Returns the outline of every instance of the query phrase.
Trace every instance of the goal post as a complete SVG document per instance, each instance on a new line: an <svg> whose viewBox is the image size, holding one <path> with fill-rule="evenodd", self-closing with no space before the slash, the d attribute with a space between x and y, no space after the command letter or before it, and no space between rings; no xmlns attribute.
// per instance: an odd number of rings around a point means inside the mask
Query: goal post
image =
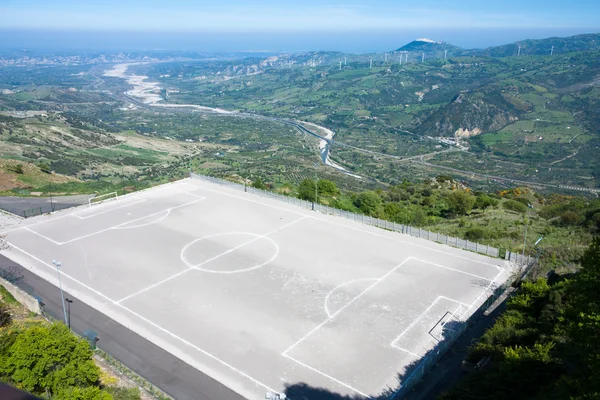
<svg viewBox="0 0 600 400"><path fill-rule="evenodd" d="M110 192L112 193L108 193L90 198L88 201L89 201L89 205L90 207L107 201L117 200L118 196L117 192Z"/></svg>

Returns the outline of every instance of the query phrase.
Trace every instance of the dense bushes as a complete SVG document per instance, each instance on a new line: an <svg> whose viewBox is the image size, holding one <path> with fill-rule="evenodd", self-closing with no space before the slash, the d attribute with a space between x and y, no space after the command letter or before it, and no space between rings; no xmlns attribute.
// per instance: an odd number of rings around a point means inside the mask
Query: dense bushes
<svg viewBox="0 0 600 400"><path fill-rule="evenodd" d="M507 210L508 210L520 213L525 213L527 210L527 206L523 203L512 200L507 200L502 203L502 206Z"/></svg>
<svg viewBox="0 0 600 400"><path fill-rule="evenodd" d="M582 271L569 280L563 279L554 280L551 286L546 279L539 279L533 282L524 282L516 295L509 300L505 311L471 349L468 360L475 363L485 356L491 357L491 363L483 369L471 373L462 383L440 397L445 400L496 399L574 399L597 398L600 391L600 303L598 292L600 285L600 237L596 237L582 259Z"/></svg>

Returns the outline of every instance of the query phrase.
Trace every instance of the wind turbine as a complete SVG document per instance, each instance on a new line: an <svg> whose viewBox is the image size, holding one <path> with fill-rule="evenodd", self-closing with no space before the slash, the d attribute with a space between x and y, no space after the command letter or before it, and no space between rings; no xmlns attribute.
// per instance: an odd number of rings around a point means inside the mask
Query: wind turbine
<svg viewBox="0 0 600 400"><path fill-rule="evenodd" d="M422 61L423 63L425 58L425 54L423 51L422 56Z"/></svg>
<svg viewBox="0 0 600 400"><path fill-rule="evenodd" d="M444 59L447 59L447 50L444 50Z"/></svg>
<svg viewBox="0 0 600 400"><path fill-rule="evenodd" d="M554 51L554 46L552 46L551 49L551 57L553 55Z"/></svg>
<svg viewBox="0 0 600 400"><path fill-rule="evenodd" d="M339 69L341 72L342 68L342 61L339 61Z"/></svg>
<svg viewBox="0 0 600 400"><path fill-rule="evenodd" d="M520 56L521 52L521 47L519 44L518 49L518 56Z"/></svg>
<svg viewBox="0 0 600 400"><path fill-rule="evenodd" d="M347 57L344 57L344 66L348 65L347 64Z"/></svg>
<svg viewBox="0 0 600 400"><path fill-rule="evenodd" d="M370 64L369 69L372 69L372 64L373 60L371 56L370 60Z"/></svg>

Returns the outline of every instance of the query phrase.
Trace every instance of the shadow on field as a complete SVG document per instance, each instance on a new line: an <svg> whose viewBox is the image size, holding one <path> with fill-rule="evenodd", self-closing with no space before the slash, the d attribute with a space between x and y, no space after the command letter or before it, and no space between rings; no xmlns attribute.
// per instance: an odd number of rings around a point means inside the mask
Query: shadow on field
<svg viewBox="0 0 600 400"><path fill-rule="evenodd" d="M377 400L400 399L411 391L412 386L419 381L448 349L466 328L466 322L453 321L449 321L442 327L442 338L434 348L430 350L421 358L412 362L406 366L405 372L397 375L397 384L394 388L390 387L377 394L369 394L373 399ZM333 392L327 389L311 386L306 383L299 383L286 386L284 394L292 400L363 400L366 398L358 394L352 395L344 395ZM410 387L403 388L402 386L407 384L412 380ZM389 351L398 351L390 347Z"/></svg>

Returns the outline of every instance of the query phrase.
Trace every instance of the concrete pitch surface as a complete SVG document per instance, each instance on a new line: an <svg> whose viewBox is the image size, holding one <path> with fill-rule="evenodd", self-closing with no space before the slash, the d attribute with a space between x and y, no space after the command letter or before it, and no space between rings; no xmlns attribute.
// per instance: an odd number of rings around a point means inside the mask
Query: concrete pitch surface
<svg viewBox="0 0 600 400"><path fill-rule="evenodd" d="M55 284L58 276L51 260L62 261L62 286L99 310L248 398L264 398L265 391L284 392L287 386L303 383L342 394L371 397L388 387L399 387L398 376L443 338L445 323L468 317L510 273L509 265L499 260L331 216L321 215L290 204L198 180L187 179L88 207L33 218L8 231L7 240L12 247L2 253Z"/></svg>

